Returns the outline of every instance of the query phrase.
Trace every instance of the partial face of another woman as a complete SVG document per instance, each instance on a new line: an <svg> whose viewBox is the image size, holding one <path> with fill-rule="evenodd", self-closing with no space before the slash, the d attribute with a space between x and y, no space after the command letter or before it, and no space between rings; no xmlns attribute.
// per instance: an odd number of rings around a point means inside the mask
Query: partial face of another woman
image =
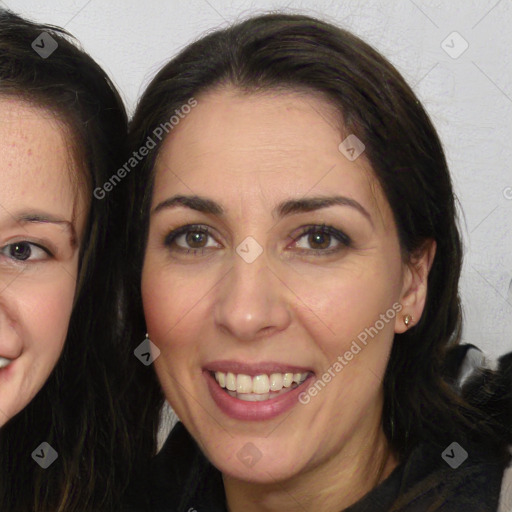
<svg viewBox="0 0 512 512"><path fill-rule="evenodd" d="M83 198L77 197L73 176L78 172L73 167L69 141L64 129L50 113L20 100L8 97L0 99L0 152L2 156L0 164L1 183L0 194L0 427L27 405L42 387L53 369L61 353L67 332L77 280L79 244L85 225L86 210Z"/></svg>
<svg viewBox="0 0 512 512"><path fill-rule="evenodd" d="M158 377L174 409L209 458L225 475L262 484L304 475L313 470L337 477L344 460L368 459L384 444L381 426L382 382L395 332L405 331L404 314L419 318L424 304L424 263L404 264L392 212L364 154L352 161L338 149L342 138L333 108L321 98L296 92L245 94L226 87L197 97L198 105L175 128L162 147L157 161L148 240L142 278L142 292L149 336L162 352L155 362Z"/></svg>

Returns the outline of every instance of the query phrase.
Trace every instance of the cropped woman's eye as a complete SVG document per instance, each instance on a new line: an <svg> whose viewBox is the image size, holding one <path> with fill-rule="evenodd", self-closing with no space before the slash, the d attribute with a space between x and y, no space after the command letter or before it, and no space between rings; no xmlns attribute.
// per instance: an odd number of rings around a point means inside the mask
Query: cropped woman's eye
<svg viewBox="0 0 512 512"><path fill-rule="evenodd" d="M318 226L310 226L303 228L301 234L294 238L294 246L302 250L320 255L330 254L341 250L350 246L351 242L350 238L342 232L330 226L320 225Z"/></svg>
<svg viewBox="0 0 512 512"><path fill-rule="evenodd" d="M51 257L50 251L39 245L28 241L22 241L9 244L0 249L1 254L13 260L22 262L35 260L34 261L46 260Z"/></svg>

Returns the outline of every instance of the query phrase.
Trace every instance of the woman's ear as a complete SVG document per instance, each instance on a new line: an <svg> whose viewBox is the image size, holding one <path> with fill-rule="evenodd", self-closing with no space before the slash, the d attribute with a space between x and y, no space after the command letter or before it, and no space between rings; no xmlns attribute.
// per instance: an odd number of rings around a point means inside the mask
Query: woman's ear
<svg viewBox="0 0 512 512"><path fill-rule="evenodd" d="M428 280L428 276L434 260L437 246L435 240L429 239L424 242L420 248L411 255L409 262L404 265L404 280L400 300L400 302L403 308L395 322L395 333L403 333L417 323L421 317L425 304L427 294Z"/></svg>

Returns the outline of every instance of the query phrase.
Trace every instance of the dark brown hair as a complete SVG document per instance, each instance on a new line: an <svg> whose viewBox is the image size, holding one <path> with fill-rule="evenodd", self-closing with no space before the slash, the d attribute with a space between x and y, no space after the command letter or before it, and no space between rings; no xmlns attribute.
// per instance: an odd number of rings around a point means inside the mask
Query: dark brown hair
<svg viewBox="0 0 512 512"><path fill-rule="evenodd" d="M131 327L123 312L124 291L121 270L118 260L120 226L124 220L120 218L122 194L116 190L100 201L92 198L93 189L103 184L122 163L125 155L127 116L121 99L109 78L93 59L71 42L69 34L56 27L33 23L0 8L0 96L16 97L52 114L59 122L69 143L77 175L72 177L78 192L86 198L87 212L75 212L87 217L85 234L80 243L79 273L74 306L62 355L50 377L31 403L0 429L0 510L7 512L15 511L56 512L118 510L139 448L144 446L137 438L139 414L143 409L135 397L137 392L130 393L131 376L140 364L125 345L125 330ZM58 452L58 459L47 469L39 468L30 455L44 440ZM44 31L58 43L58 48L44 60L31 46Z"/></svg>
<svg viewBox="0 0 512 512"><path fill-rule="evenodd" d="M457 225L455 199L449 172L441 143L429 117L413 92L396 69L379 53L353 34L323 21L300 15L270 14L252 18L206 36L191 44L161 69L144 92L131 123L129 139L131 148L136 149L177 109L194 96L200 103L200 94L224 85L230 85L245 93L278 89L307 90L324 96L336 107L345 133L355 134L366 146L365 153L392 209L402 250L406 261L431 238L437 242L437 252L428 279L428 293L423 314L414 327L395 337L384 383L385 402L382 423L391 446L402 461L422 441L438 442L443 448L454 439L478 441L505 455L505 446L511 432L481 405L471 404L470 396L462 399L443 370L447 352L459 343L461 332L461 310L458 287L462 261L461 241ZM138 288L148 227L148 216L154 178L154 165L161 143L157 141L157 146L138 167L133 176L132 247L136 247L133 281ZM134 289L139 315L141 311L139 291Z"/></svg>

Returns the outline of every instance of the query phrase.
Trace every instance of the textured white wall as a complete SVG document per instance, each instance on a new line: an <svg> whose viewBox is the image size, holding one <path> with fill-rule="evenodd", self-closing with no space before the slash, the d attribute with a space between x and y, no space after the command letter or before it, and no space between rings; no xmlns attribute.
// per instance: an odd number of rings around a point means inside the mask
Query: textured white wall
<svg viewBox="0 0 512 512"><path fill-rule="evenodd" d="M369 1L287 0L242 1L218 0L129 0L70 0L0 0L0 4L37 21L64 26L80 40L83 46L110 74L132 111L138 96L155 72L182 47L206 32L251 14L277 9L320 16L351 30L375 46L395 64L412 86L428 110L443 140L458 196L464 215L461 219L465 248L465 258L461 291L465 315L464 341L476 344L494 356L512 350L512 33L512 6L510 0L461 0L448 2L432 0L373 0ZM447 38L454 30L462 35ZM470 46L456 58L466 44Z"/></svg>

